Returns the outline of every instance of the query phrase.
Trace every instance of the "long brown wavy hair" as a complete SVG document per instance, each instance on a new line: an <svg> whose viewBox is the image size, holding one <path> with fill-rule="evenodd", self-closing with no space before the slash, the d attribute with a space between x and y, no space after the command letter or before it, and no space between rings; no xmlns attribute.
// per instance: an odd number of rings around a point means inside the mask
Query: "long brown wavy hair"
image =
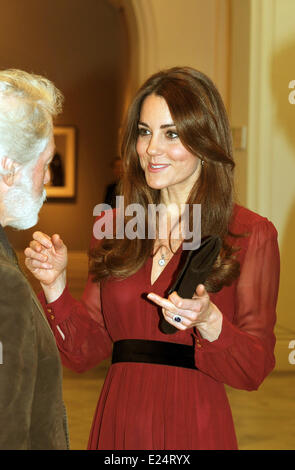
<svg viewBox="0 0 295 470"><path fill-rule="evenodd" d="M187 67L176 67L154 74L141 86L129 108L122 136L121 154L123 165L123 175L120 188L120 194L124 195L124 207L136 202L144 208L146 225L148 221L148 204L160 204L160 190L150 188L146 182L144 172L141 167L136 149L138 134L138 124L142 103L148 95L154 94L165 99L181 142L188 151L204 161L200 174L187 199L186 204L201 204L201 236L216 235L222 239L223 244L213 270L205 285L209 292L216 292L226 285L230 285L239 274L239 264L234 255L234 249L226 243L225 239L229 233L229 224L233 209L234 195L233 171L235 165L233 157L231 132L226 111L220 95L212 81L200 71ZM104 239L96 249L90 252L90 271L94 276L94 281L101 281L110 277L125 278L137 272L146 262L153 251L154 240L147 238L136 238L132 240L125 237L124 239ZM125 225L132 216L124 216Z"/></svg>

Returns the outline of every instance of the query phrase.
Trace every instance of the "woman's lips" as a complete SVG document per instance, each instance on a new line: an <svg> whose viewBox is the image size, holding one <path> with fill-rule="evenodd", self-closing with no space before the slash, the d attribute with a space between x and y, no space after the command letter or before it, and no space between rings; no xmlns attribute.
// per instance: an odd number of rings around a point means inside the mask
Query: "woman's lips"
<svg viewBox="0 0 295 470"><path fill-rule="evenodd" d="M151 172L159 172L170 166L169 164L153 164L149 163L148 166L148 170Z"/></svg>

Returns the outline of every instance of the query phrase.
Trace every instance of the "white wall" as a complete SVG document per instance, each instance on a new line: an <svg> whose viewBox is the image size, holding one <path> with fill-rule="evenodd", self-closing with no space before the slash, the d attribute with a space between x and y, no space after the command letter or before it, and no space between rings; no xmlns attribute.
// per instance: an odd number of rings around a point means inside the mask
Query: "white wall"
<svg viewBox="0 0 295 470"><path fill-rule="evenodd" d="M274 0L273 5L273 51L270 63L272 132L272 159L270 163L272 167L271 190L271 215L278 229L281 249L281 261L282 265L280 293L278 307L278 332L286 344L295 339L295 304L294 300L295 278L294 272L295 264L295 186L294 182L295 176L295 104L291 104L288 99L290 91L288 87L290 81L295 79L295 2L291 0ZM295 372L295 364L288 367Z"/></svg>
<svg viewBox="0 0 295 470"><path fill-rule="evenodd" d="M149 75L163 68L181 65L191 66L201 70L210 76L217 85L227 106L228 105L229 65L229 0L165 0L109 0L124 8L131 33L131 39L138 63L138 84L142 83Z"/></svg>
<svg viewBox="0 0 295 470"><path fill-rule="evenodd" d="M228 1L222 0L176 0L172 4L171 0L149 0L154 13L158 46L157 51L157 68L170 67L176 65L186 65L198 68L216 81L224 99L228 101Z"/></svg>
<svg viewBox="0 0 295 470"><path fill-rule="evenodd" d="M288 357L290 352L288 348L289 342L295 338L295 309L293 301L295 253L294 243L295 227L295 105L290 104L288 98L290 91L288 85L291 80L295 80L295 0L232 0L232 51L231 116L233 120L242 121L248 126L248 147L240 156L243 161L245 176L245 202L249 208L269 218L275 225L278 231L281 256L281 278L278 304L277 339L277 368L283 370L295 370L293 365L289 364Z"/></svg>
<svg viewBox="0 0 295 470"><path fill-rule="evenodd" d="M250 58L249 54L250 46L250 5L248 0L234 0L231 2L230 29L231 42L230 47L231 52L230 59L230 101L229 110L231 123L233 128L245 127L248 131L249 119L249 62ZM242 205L247 205L247 185L248 159L247 148L243 149L235 149L236 174L235 178L238 198L238 202Z"/></svg>

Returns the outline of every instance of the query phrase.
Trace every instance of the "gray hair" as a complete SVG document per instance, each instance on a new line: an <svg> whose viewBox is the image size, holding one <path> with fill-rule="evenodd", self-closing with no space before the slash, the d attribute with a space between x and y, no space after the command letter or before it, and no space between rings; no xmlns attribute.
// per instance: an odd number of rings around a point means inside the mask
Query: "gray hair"
<svg viewBox="0 0 295 470"><path fill-rule="evenodd" d="M46 147L52 132L53 126L53 118L62 111L63 96L59 90L47 79L41 76L14 69L0 71L0 175L5 173L1 163L2 157L8 157L15 161L22 166L27 165L36 160Z"/></svg>

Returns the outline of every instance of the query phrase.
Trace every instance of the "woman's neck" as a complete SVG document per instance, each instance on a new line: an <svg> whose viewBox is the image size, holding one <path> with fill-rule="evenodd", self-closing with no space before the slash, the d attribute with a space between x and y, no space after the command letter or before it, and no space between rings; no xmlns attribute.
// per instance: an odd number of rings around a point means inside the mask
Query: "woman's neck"
<svg viewBox="0 0 295 470"><path fill-rule="evenodd" d="M190 193L196 182L199 179L201 168L200 164L194 173L189 177L182 181L172 185L166 187L161 189L160 203L167 205L166 207L172 206L171 210L169 211L172 215L179 211L188 200Z"/></svg>
<svg viewBox="0 0 295 470"><path fill-rule="evenodd" d="M174 191L170 188L165 188L160 191L162 192L161 193L160 202L166 206L169 212L173 217L173 213L174 214L181 209L182 205L186 203L189 193L189 191L185 192Z"/></svg>

